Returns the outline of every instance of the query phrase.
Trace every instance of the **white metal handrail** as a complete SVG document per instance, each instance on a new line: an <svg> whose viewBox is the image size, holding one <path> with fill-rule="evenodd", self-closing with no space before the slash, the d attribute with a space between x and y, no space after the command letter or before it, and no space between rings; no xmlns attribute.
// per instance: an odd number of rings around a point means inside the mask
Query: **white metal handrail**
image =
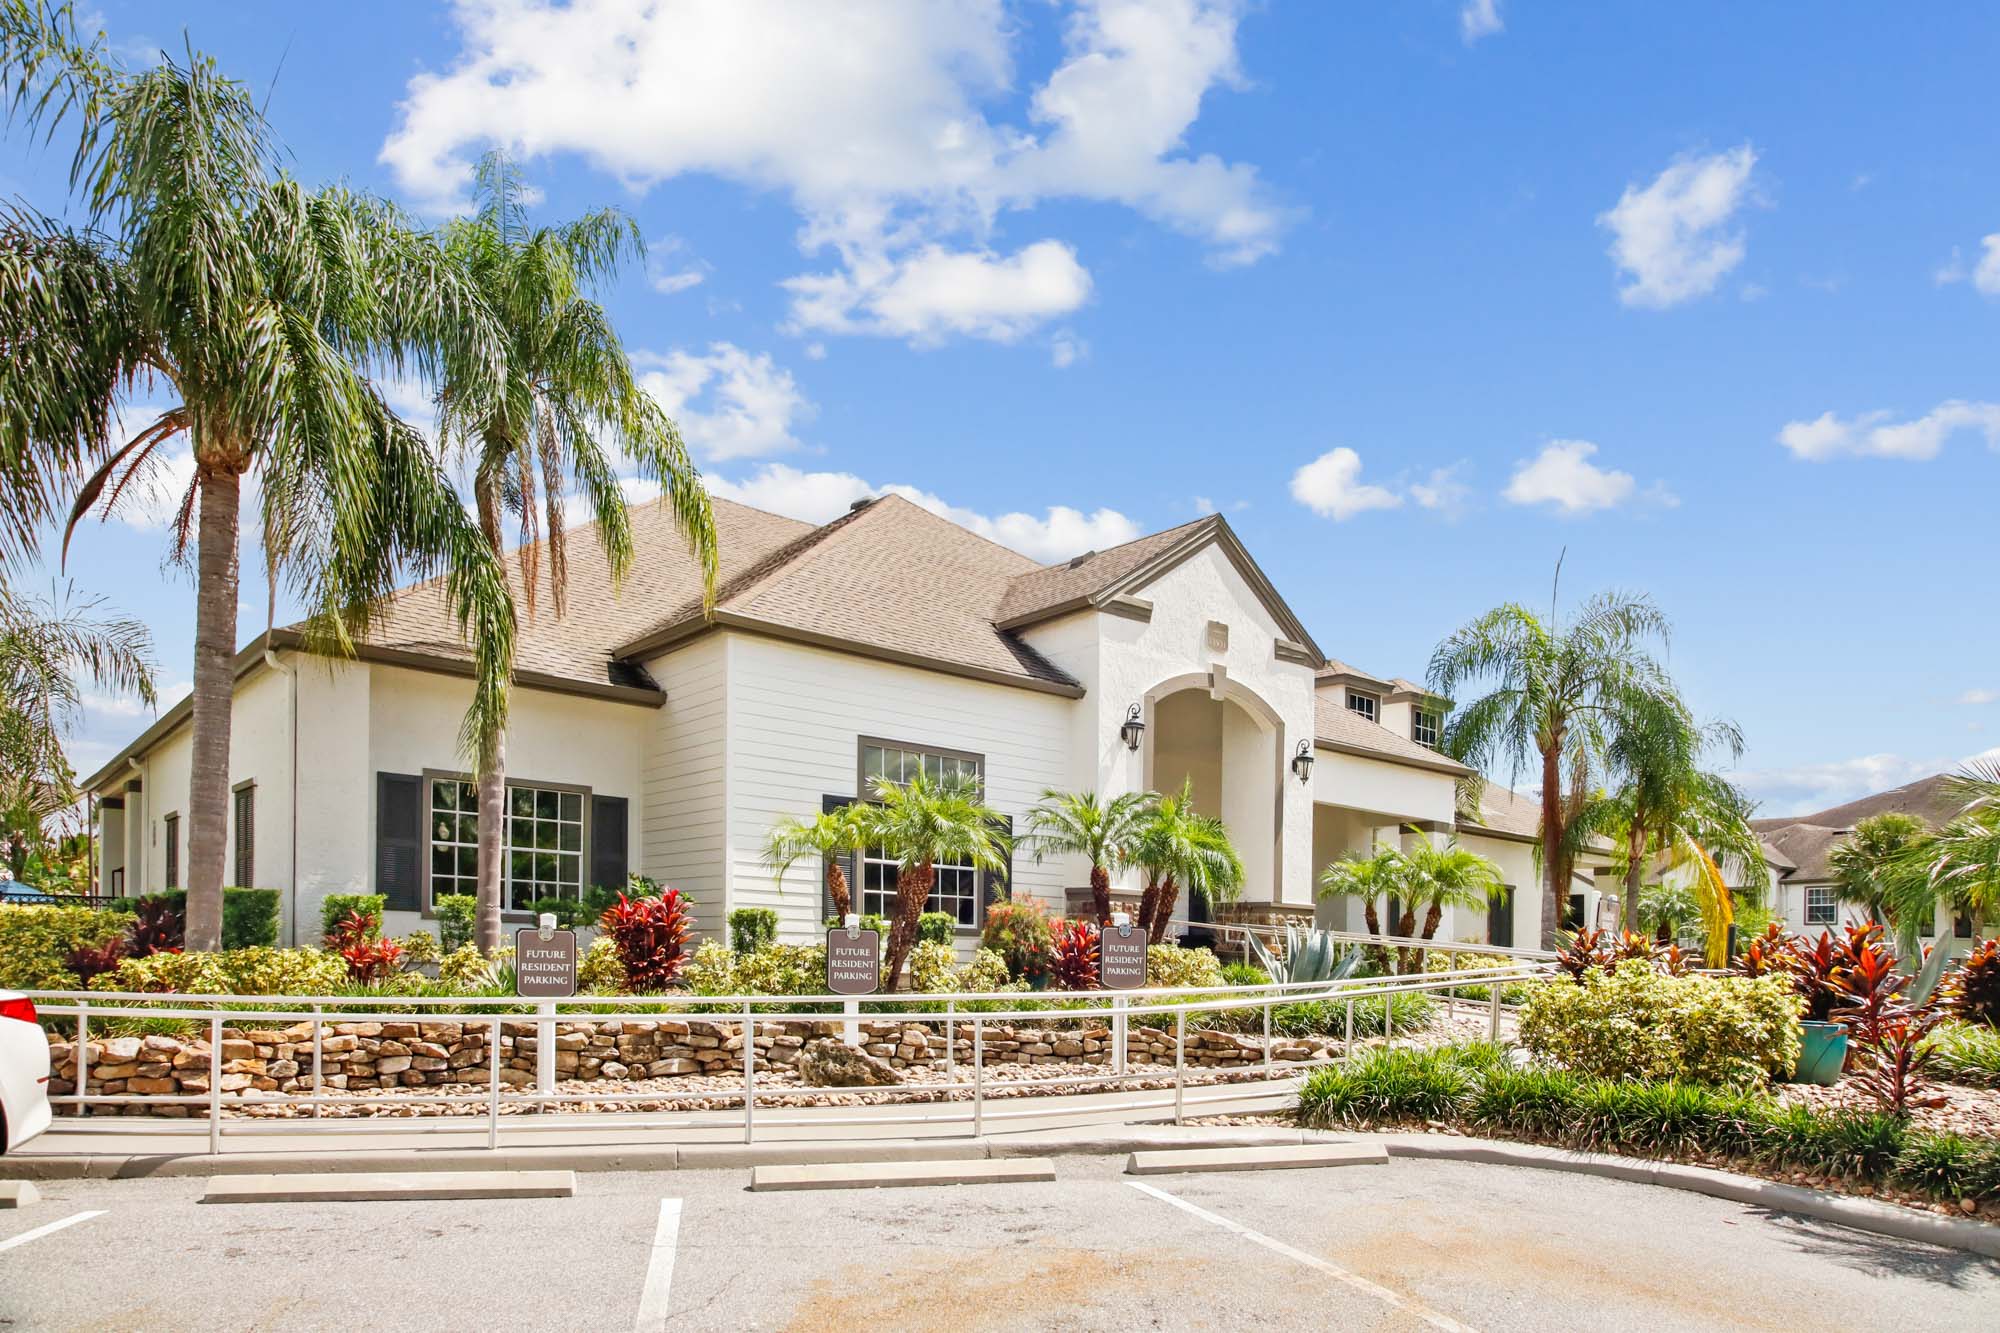
<svg viewBox="0 0 2000 1333"><path fill-rule="evenodd" d="M1425 950L1453 956L1464 955L1491 955L1536 962L1553 961L1557 955L1554 951L1511 946L1499 946L1446 939L1398 936L1356 931L1327 929L1318 931L1342 943L1355 943L1395 949ZM1206 922L1177 918L1168 923L1184 929L1227 933L1254 934L1282 941L1285 935L1284 926L1244 922Z"/></svg>
<svg viewBox="0 0 2000 1333"><path fill-rule="evenodd" d="M1189 1016L1248 1009L1262 1010L1263 1077L1277 1077L1271 1021L1274 1009L1302 1002L1345 1002L1344 1056L1353 1053L1355 1003L1384 996L1384 1039L1393 1040L1394 995L1444 991L1449 1004L1462 989L1486 989L1490 1035L1497 1038L1504 988L1547 975L1547 969L1523 963L1416 975L1237 986L1154 988L1122 992L1039 992L1032 1008L963 1008L1023 1001L1022 991L868 996L591 996L555 1001L523 1001L491 996L440 997L163 995L137 992L30 992L41 1016L76 1019L74 1092L49 1097L85 1116L91 1106L205 1106L210 1153L223 1151L223 1024L310 1022L313 1064L311 1093L257 1093L234 1104L308 1106L312 1118L264 1128L238 1121L231 1134L332 1127L320 1114L325 1106L485 1106L488 1147L496 1148L503 1105L561 1106L615 1103L738 1102L745 1143L755 1141L758 1098L798 1095L792 1088L759 1094L756 1079L757 1024L852 1023L871 1020L944 1027L946 1081L864 1091L955 1103L970 1093L970 1133L981 1134L987 1119L1033 1117L1035 1110L989 1111L984 1052L987 1026L1018 1022L1060 1025L1102 1019L1113 1029L1111 1067L1033 1080L1037 1090L1160 1079L1165 1070L1149 1063L1134 1071L1125 1057L1130 1026L1160 1030L1172 1018L1175 1054L1173 1100L1176 1123L1185 1117L1187 1104L1187 1030ZM558 1091L545 1071L533 1093L503 1088L500 1054L507 1029L536 1024L537 1056L552 1052L557 1022L618 1016L678 1015L736 1028L744 1049L742 1088L595 1093ZM327 1094L323 1045L325 1025L415 1020L486 1027L486 1088L472 1093L439 1093L384 1089ZM93 1018L207 1020L209 1049L206 1093L90 1094L89 1025ZM383 1130L450 1129L463 1121L386 1117ZM973 1068L969 1082L958 1074L957 1028L971 1024ZM1165 1109L1164 1099L1130 1107ZM847 1123L816 1115L818 1124Z"/></svg>

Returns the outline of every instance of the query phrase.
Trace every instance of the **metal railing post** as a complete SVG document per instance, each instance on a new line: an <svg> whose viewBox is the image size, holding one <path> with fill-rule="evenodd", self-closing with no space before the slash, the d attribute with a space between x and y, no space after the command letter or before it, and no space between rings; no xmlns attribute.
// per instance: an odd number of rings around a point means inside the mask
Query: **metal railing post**
<svg viewBox="0 0 2000 1333"><path fill-rule="evenodd" d="M491 1020L489 1036L488 1150L498 1150L498 1123L500 1112L500 1056L502 1027L501 1020L497 1015Z"/></svg>
<svg viewBox="0 0 2000 1333"><path fill-rule="evenodd" d="M88 1023L88 999L79 1000L79 1010L76 1037L76 1093L78 1097L75 1113L81 1118L87 1114L87 1103L89 1068Z"/></svg>
<svg viewBox="0 0 2000 1333"><path fill-rule="evenodd" d="M1272 1019L1272 1007L1267 993L1263 1011L1264 1068L1266 1079L1272 1077L1274 1070L1271 1027Z"/></svg>
<svg viewBox="0 0 2000 1333"><path fill-rule="evenodd" d="M1447 1017L1448 1023L1455 1020L1455 987L1448 987L1445 992L1447 1004ZM1456 954L1448 950L1444 952L1447 960L1447 972L1456 972Z"/></svg>
<svg viewBox="0 0 2000 1333"><path fill-rule="evenodd" d="M1127 1073L1129 1025L1127 1010L1127 1000L1122 992L1113 996L1113 1061L1115 1074L1122 1076Z"/></svg>
<svg viewBox="0 0 2000 1333"><path fill-rule="evenodd" d="M744 1099L744 1142L748 1144L754 1142L755 1074L754 1020L751 1001L745 1000L742 1034L743 1042L743 1060L745 1084Z"/></svg>
<svg viewBox="0 0 2000 1333"><path fill-rule="evenodd" d="M955 1083L955 1000L947 1001L947 1008L945 1028L946 1052L946 1082L948 1088ZM955 1091L947 1092L947 1101L955 1099Z"/></svg>
<svg viewBox="0 0 2000 1333"><path fill-rule="evenodd" d="M312 1058L313 1062L311 1119L320 1119L324 1084L323 1063L323 1007L316 1003L313 1007L312 1030Z"/></svg>
<svg viewBox="0 0 2000 1333"><path fill-rule="evenodd" d="M1178 1126L1183 1122L1184 1108L1185 1042L1185 1030L1186 1010L1181 1010L1176 1013L1175 1122Z"/></svg>
<svg viewBox="0 0 2000 1333"><path fill-rule="evenodd" d="M209 1154L220 1155L221 1116L220 1095L222 1028L222 1017L219 1011L211 1014L210 1029L210 1043L211 1047L208 1112L209 1116Z"/></svg>
<svg viewBox="0 0 2000 1333"><path fill-rule="evenodd" d="M556 1001L542 1001L537 1004L537 1088L543 1099L552 1099L555 1091L557 1038L556 1031ZM537 1109L555 1110L553 1100L545 1100Z"/></svg>
<svg viewBox="0 0 2000 1333"><path fill-rule="evenodd" d="M975 1015L974 1022L973 1054L974 1066L973 1131L975 1139L983 1134L983 1015Z"/></svg>
<svg viewBox="0 0 2000 1333"><path fill-rule="evenodd" d="M1393 1046L1393 1004L1394 992L1390 991L1383 992L1384 1022L1383 1042L1385 1049Z"/></svg>
<svg viewBox="0 0 2000 1333"><path fill-rule="evenodd" d="M1345 1041L1343 1054L1344 1058L1351 1058L1353 1052L1355 1017L1355 1001L1350 998L1346 1005L1346 1016Z"/></svg>
<svg viewBox="0 0 2000 1333"><path fill-rule="evenodd" d="M1497 979L1489 983L1489 1012L1488 1033L1489 1041L1498 1043L1500 1030L1501 986Z"/></svg>

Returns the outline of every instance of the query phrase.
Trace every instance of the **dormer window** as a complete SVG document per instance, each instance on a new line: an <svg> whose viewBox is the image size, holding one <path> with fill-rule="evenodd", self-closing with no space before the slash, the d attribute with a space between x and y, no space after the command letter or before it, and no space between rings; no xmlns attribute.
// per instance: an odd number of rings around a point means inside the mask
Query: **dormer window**
<svg viewBox="0 0 2000 1333"><path fill-rule="evenodd" d="M1377 696L1350 689L1346 692L1346 703L1349 710L1355 712L1371 722L1379 721L1379 700Z"/></svg>
<svg viewBox="0 0 2000 1333"><path fill-rule="evenodd" d="M1417 744L1432 748L1438 746L1441 717L1438 712L1417 707L1412 714L1412 738Z"/></svg>

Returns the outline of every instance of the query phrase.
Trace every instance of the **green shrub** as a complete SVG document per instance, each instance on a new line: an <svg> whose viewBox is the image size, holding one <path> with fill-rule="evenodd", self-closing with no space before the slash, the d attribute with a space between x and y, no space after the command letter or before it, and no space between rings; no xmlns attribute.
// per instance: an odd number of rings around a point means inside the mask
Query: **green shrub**
<svg viewBox="0 0 2000 1333"><path fill-rule="evenodd" d="M222 946L226 949L275 947L279 941L279 890L241 887L225 887L223 892Z"/></svg>
<svg viewBox="0 0 2000 1333"><path fill-rule="evenodd" d="M682 969L679 980L688 990L699 995L726 995L735 993L732 984L735 956L728 946L718 941L710 940L701 942L688 962Z"/></svg>
<svg viewBox="0 0 2000 1333"><path fill-rule="evenodd" d="M0 988L19 990L71 990L80 988L79 976L67 967L67 958L78 949L98 947L125 934L131 922L130 913L101 911L80 907L34 906L11 905L0 908Z"/></svg>
<svg viewBox="0 0 2000 1333"><path fill-rule="evenodd" d="M467 943L447 954L440 960L438 980L448 993L472 992L511 991L514 950L510 947L499 948L490 958L482 954L475 945Z"/></svg>
<svg viewBox="0 0 2000 1333"><path fill-rule="evenodd" d="M1375 1048L1338 1068L1316 1070L1307 1077L1299 1095L1299 1120L1304 1125L1323 1128L1339 1124L1439 1120L1457 1117L1468 1105L1476 1089L1480 1068L1466 1063L1460 1052L1450 1048L1425 1049Z"/></svg>
<svg viewBox="0 0 2000 1333"><path fill-rule="evenodd" d="M401 937L398 943L401 953L401 963L406 968L413 968L441 962L442 954L438 937L425 930L419 929Z"/></svg>
<svg viewBox="0 0 2000 1333"><path fill-rule="evenodd" d="M775 943L752 954L737 954L715 940L702 943L680 973L679 981L696 995L790 995L809 996L826 994L824 944L798 945Z"/></svg>
<svg viewBox="0 0 2000 1333"><path fill-rule="evenodd" d="M955 953L951 944L925 939L914 946L909 957L908 968L912 991L921 992L949 992L957 987L957 965Z"/></svg>
<svg viewBox="0 0 2000 1333"><path fill-rule="evenodd" d="M593 919L585 917L585 905L577 899L551 895L533 899L529 909L538 922L540 915L554 915L557 929L573 930L583 925L591 924Z"/></svg>
<svg viewBox="0 0 2000 1333"><path fill-rule="evenodd" d="M1906 1135L1905 1122L1884 1112L1843 1110L1820 1114L1802 1103L1771 1112L1758 1128L1753 1154L1766 1164L1849 1178L1877 1178L1889 1170L1900 1154Z"/></svg>
<svg viewBox="0 0 2000 1333"><path fill-rule="evenodd" d="M1010 980L1005 960L998 952L982 947L976 951L972 960L957 970L954 989L973 994L997 992L1007 988Z"/></svg>
<svg viewBox="0 0 2000 1333"><path fill-rule="evenodd" d="M231 981L218 953L162 952L143 957L124 959L112 970L93 979L91 989L109 991L194 994L232 994ZM347 972L343 963L340 970L343 982Z"/></svg>
<svg viewBox="0 0 2000 1333"><path fill-rule="evenodd" d="M625 970L617 952L616 943L610 936L601 934L594 939L579 961L577 982L580 991L598 994L618 994L624 989L626 982Z"/></svg>
<svg viewBox="0 0 2000 1333"><path fill-rule="evenodd" d="M737 954L753 954L776 941L778 928L778 915L774 909L758 907L746 907L732 910L728 917L731 946Z"/></svg>
<svg viewBox="0 0 2000 1333"><path fill-rule="evenodd" d="M1909 1134L1893 1166L1894 1180L1906 1187L1944 1198L1978 1198L1972 1178L1977 1172L1977 1162L1981 1144L1955 1131Z"/></svg>
<svg viewBox="0 0 2000 1333"><path fill-rule="evenodd" d="M1000 954L1006 962L1010 978L1040 985L1047 976L1047 957L1052 941L1052 929L1049 917L1039 901L1031 899L994 902L988 906L980 944Z"/></svg>
<svg viewBox="0 0 2000 1333"><path fill-rule="evenodd" d="M1610 974L1593 968L1575 985L1543 986L1532 995L1520 1018L1521 1041L1536 1056L1584 1074L1612 1080L1679 1080L1729 1086L1759 1086L1790 1073L1798 1059L1800 1033L1796 995L1787 976L1741 977L1667 976L1643 961L1627 961Z"/></svg>
<svg viewBox="0 0 2000 1333"><path fill-rule="evenodd" d="M338 955L308 948L283 949L257 947L226 951L218 955L230 993L246 995L322 995L339 993L346 988L349 979L346 964Z"/></svg>
<svg viewBox="0 0 2000 1333"><path fill-rule="evenodd" d="M1221 969L1223 981L1231 986L1261 986L1270 984L1272 979L1268 973L1255 965L1238 961L1223 963Z"/></svg>
<svg viewBox="0 0 2000 1333"><path fill-rule="evenodd" d="M1146 985L1150 988L1179 987L1215 987L1224 984L1222 968L1214 953L1206 948L1184 948L1171 944L1159 944L1148 947Z"/></svg>
<svg viewBox="0 0 2000 1333"><path fill-rule="evenodd" d="M1959 1083L2000 1089L2000 1030L1972 1023L1952 1022L1940 1026L1930 1038L1934 1052L1932 1069L1939 1077Z"/></svg>
<svg viewBox="0 0 2000 1333"><path fill-rule="evenodd" d="M1495 1068L1483 1078L1467 1104L1466 1119L1478 1128L1494 1131L1505 1131L1531 1138L1549 1140L1560 1138L1569 1125L1581 1078L1567 1069L1533 1068Z"/></svg>
<svg viewBox="0 0 2000 1333"><path fill-rule="evenodd" d="M889 931L889 924L886 918L878 913L859 914L858 930L875 930L881 935L885 945ZM829 916L824 923L826 931L844 927L844 920Z"/></svg>
<svg viewBox="0 0 2000 1333"><path fill-rule="evenodd" d="M924 912L919 917L917 938L919 942L933 942L949 946L954 943L957 927L956 917L944 912Z"/></svg>
<svg viewBox="0 0 2000 1333"><path fill-rule="evenodd" d="M1571 1147L1646 1156L1677 1156L1701 1152L1737 1155L1751 1148L1766 1104L1754 1095L1676 1080L1656 1082L1618 1082L1588 1078L1574 1086L1564 1138Z"/></svg>
<svg viewBox="0 0 2000 1333"><path fill-rule="evenodd" d="M369 938L379 938L381 920L386 907L386 896L382 894L353 893L349 894L330 894L322 902L322 939L332 939L338 926L351 912L360 912L363 916L371 918L373 923Z"/></svg>
<svg viewBox="0 0 2000 1333"><path fill-rule="evenodd" d="M1300 1001L1274 1006L1272 1013L1272 1033L1290 1037L1320 1037L1346 1039L1348 1004L1353 1004L1354 1020L1353 1036L1357 1041L1382 1035L1415 1032L1428 1026L1436 1017L1437 1001L1428 993L1400 992L1389 995L1360 996L1353 1000ZM1261 1010L1245 1008L1231 1011L1233 1029L1245 1031L1261 1028ZM1385 1029L1385 1013L1391 1018L1394 1030Z"/></svg>
<svg viewBox="0 0 2000 1333"><path fill-rule="evenodd" d="M476 932L477 900L475 895L450 894L437 896L432 903L438 926L441 951L448 955L472 943Z"/></svg>

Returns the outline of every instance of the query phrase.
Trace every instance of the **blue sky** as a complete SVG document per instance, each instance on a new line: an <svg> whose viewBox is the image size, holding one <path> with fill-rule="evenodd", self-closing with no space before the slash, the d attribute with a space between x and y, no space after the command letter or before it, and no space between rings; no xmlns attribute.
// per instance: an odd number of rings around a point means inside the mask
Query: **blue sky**
<svg viewBox="0 0 2000 1333"><path fill-rule="evenodd" d="M103 26L131 59L188 37L260 90L302 179L347 179L440 219L463 197L465 165L496 141L524 155L544 219L612 203L638 218L653 254L604 297L720 493L815 518L883 486L904 487L1044 559L1223 510L1327 651L1376 672L1419 676L1439 637L1509 598L1544 606L1559 552L1566 601L1609 586L1651 592L1676 622L1671 662L1699 712L1737 719L1750 742L1740 776L1773 814L1810 809L1921 775L2000 744L2000 633L1982 569L2000 454L2000 184L1989 62L2000 19L1979 3L1927 5L1920 21L1879 6L1595 6L1498 3L950 2L624 4L470 0L460 6L356 2L274 14L230 4L104 3ZM187 680L193 602L185 575L160 569L165 537L144 507L79 536L69 575L152 624L170 690ZM64 161L13 135L0 148L0 190L59 209ZM103 700L87 714L72 751L89 768L143 724L130 705ZM251 577L242 630L263 628L263 593Z"/></svg>

